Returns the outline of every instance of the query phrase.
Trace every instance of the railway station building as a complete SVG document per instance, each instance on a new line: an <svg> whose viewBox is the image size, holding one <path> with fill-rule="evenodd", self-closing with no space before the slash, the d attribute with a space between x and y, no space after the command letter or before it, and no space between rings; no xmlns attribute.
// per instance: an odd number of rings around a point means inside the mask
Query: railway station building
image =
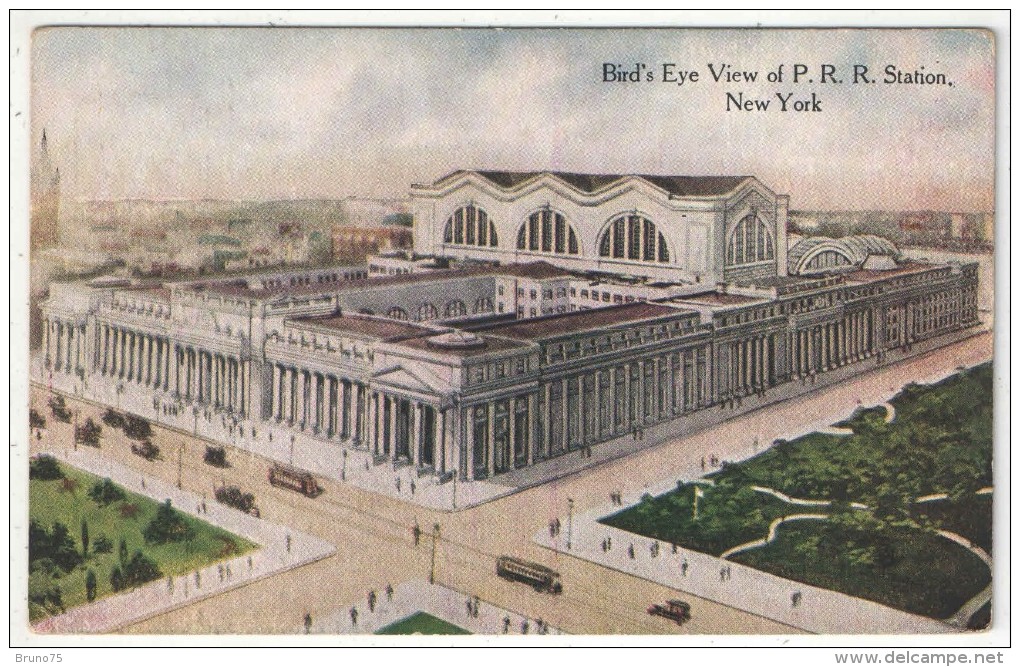
<svg viewBox="0 0 1020 667"><path fill-rule="evenodd" d="M414 254L369 259L366 265L282 269L169 282L115 280L54 284L43 309L46 332L32 369L38 380L113 406L127 393L180 415L211 411L240 426L284 428L339 460L345 449L365 452L376 465L410 466L433 484L490 478L630 433L637 428L679 420L837 371L864 372L893 352L896 359L978 325L977 264L933 264L904 260L891 242L877 237L809 238L791 243L786 231L788 200L754 178L457 171L427 185L412 186Z"/></svg>

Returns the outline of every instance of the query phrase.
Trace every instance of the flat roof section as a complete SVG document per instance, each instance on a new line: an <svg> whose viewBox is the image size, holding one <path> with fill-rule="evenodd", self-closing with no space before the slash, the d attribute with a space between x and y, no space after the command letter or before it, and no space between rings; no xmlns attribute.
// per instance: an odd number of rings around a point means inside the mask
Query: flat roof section
<svg viewBox="0 0 1020 667"><path fill-rule="evenodd" d="M671 306L645 302L635 303L520 320L510 323L477 328L474 332L484 332L515 339L534 341L569 333L587 331L609 327L620 324L652 319L664 316L696 312Z"/></svg>
<svg viewBox="0 0 1020 667"><path fill-rule="evenodd" d="M442 347L429 343L430 338L441 335L437 332L431 332L427 335L398 341L399 346L417 350L423 350L440 354L465 358L479 356L491 353L523 348L527 347L526 343L495 336L479 335L485 345L474 347L457 348L453 347Z"/></svg>
<svg viewBox="0 0 1020 667"><path fill-rule="evenodd" d="M756 302L766 301L766 297L758 297L711 291L691 295L679 296L671 299L672 302L679 303L688 303L709 306L738 306Z"/></svg>
<svg viewBox="0 0 1020 667"><path fill-rule="evenodd" d="M938 265L923 263L912 262L899 265L896 269L882 270L867 270L863 269L843 274L844 278L849 282L868 283L880 281L884 279L905 275L921 273L930 270L944 268L944 265Z"/></svg>
<svg viewBox="0 0 1020 667"><path fill-rule="evenodd" d="M384 340L425 335L436 335L436 331L432 329L408 322L379 317L368 316L360 314L341 314L321 317L308 317L296 318L288 321L296 325L308 325L331 330L341 333L349 333L379 340Z"/></svg>

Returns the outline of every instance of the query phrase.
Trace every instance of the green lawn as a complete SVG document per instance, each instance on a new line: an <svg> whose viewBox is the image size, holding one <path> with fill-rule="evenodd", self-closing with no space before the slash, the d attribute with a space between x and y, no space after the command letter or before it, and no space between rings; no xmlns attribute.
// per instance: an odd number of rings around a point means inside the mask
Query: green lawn
<svg viewBox="0 0 1020 667"><path fill-rule="evenodd" d="M969 551L933 532L939 528L960 534L991 552L991 495L975 496L974 491L991 484L992 365L985 364L930 386L909 385L891 401L896 410L895 419L887 425L883 406L861 409L839 425L854 431L847 435L811 433L788 442L780 441L758 456L707 475L716 485L703 487L697 522L693 517L693 486L688 484L655 498L647 494L640 503L601 520L605 524L665 542L716 555L730 548L765 536L770 523L779 516L806 513L830 514L830 519L783 526L774 544L734 556L737 561L791 579L864 597L887 605L930 616L947 617L989 582L988 567ZM834 501L831 507L789 505L771 496L752 491L751 486L768 487L797 498ZM949 500L916 505L914 498L933 493L949 493ZM865 503L869 510L851 510L850 502Z"/></svg>
<svg viewBox="0 0 1020 667"><path fill-rule="evenodd" d="M56 521L66 525L77 551L81 553L81 526L83 518L87 523L90 545L89 553L84 563L67 573L58 570L48 573L38 568L29 575L29 593L59 585L64 606L70 608L86 602L85 580L87 570L94 570L97 581L97 599L114 594L110 581L111 570L119 564L119 542L124 538L130 555L139 549L157 564L163 575L179 575L228 557L234 556L257 548L256 544L185 514L184 521L195 531L192 541L154 545L146 544L142 532L156 514L158 504L149 498L128 492L123 499L100 508L87 494L99 478L61 462L60 466L70 483L60 480L30 480L29 517L50 530ZM93 548L101 536L112 542L113 552L103 554L95 553ZM30 620L34 621L50 613L43 606L30 602Z"/></svg>
<svg viewBox="0 0 1020 667"><path fill-rule="evenodd" d="M424 612L418 612L406 618L379 629L375 634L380 635L412 635L416 634L429 635L467 635L472 634L464 629Z"/></svg>
<svg viewBox="0 0 1020 667"><path fill-rule="evenodd" d="M892 527L881 532L881 537L888 550L885 555L890 564L877 566L866 558L854 557L868 552L875 535L850 535L827 522L804 521L781 526L776 540L765 547L735 554L731 560L789 579L867 599L909 612L936 618L948 618L990 582L990 571L979 558L958 544L926 531L903 527ZM805 557L805 551L811 551L811 557Z"/></svg>

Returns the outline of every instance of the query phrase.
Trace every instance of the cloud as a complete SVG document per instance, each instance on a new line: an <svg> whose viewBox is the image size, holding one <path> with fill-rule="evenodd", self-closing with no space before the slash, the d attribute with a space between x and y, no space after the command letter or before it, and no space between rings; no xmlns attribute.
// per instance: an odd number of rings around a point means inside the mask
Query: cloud
<svg viewBox="0 0 1020 667"><path fill-rule="evenodd" d="M37 31L33 46L32 132L37 139L46 126L65 178L65 192L74 197L254 197L374 195L403 196L411 182L429 180L456 168L557 169L581 171L755 175L793 198L794 208L991 208L994 133L992 45L986 32L961 30L888 31L348 29L68 28ZM874 74L892 62L904 68L944 69L954 80L953 88L791 84L793 63L836 65L847 79L854 64L867 64ZM603 83L603 62L648 64L657 78L664 61L701 72L698 84ZM822 99L823 113L775 112L777 91ZM706 64L759 71L757 82L714 82ZM771 101L773 111L765 113L726 110L727 93ZM787 78L781 83L765 81L765 74L782 64Z"/></svg>

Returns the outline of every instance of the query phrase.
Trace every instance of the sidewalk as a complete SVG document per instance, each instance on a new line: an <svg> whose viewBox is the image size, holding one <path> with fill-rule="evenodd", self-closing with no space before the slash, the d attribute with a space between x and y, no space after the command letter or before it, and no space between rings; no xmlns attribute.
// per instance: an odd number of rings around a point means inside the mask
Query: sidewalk
<svg viewBox="0 0 1020 667"><path fill-rule="evenodd" d="M385 627L419 612L424 612L453 624L475 635L503 635L504 617L510 617L508 635L523 635L524 621L528 621L528 635L538 635L537 619L528 618L481 600L477 617L468 615L466 607L467 595L440 585L432 585L422 580L409 580L394 587L393 600L387 600L384 590L376 590L377 600L374 613L369 611L367 597L351 603L350 607L339 610L323 618L312 618L311 634L370 635ZM352 623L350 611L352 607L358 609L357 626ZM550 626L546 634L564 634ZM306 628L300 627L293 630L294 634L303 634Z"/></svg>
<svg viewBox="0 0 1020 667"><path fill-rule="evenodd" d="M144 477L137 472L105 459L87 448L55 455L68 464L96 475L109 478L129 491L147 496L160 503L169 497L173 506L181 511L261 545L261 549L235 558L210 565L198 571L170 578L165 577L130 591L70 609L66 613L40 620L31 627L33 632L51 634L93 633L111 633L122 627L259 580L327 557L336 551L333 545L307 534L261 520L215 502L208 502L206 514L197 511L203 499L200 495L180 490L156 477Z"/></svg>

